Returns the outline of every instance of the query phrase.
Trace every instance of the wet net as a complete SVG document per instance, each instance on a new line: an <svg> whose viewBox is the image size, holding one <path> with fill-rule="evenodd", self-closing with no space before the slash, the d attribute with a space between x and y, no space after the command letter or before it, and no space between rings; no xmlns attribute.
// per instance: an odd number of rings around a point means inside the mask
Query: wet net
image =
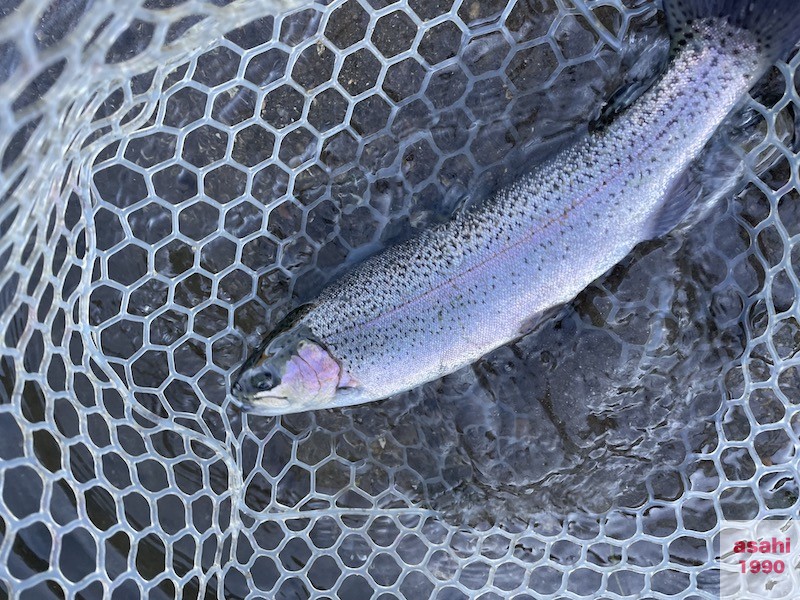
<svg viewBox="0 0 800 600"><path fill-rule="evenodd" d="M753 91L744 186L688 231L646 244L527 337L454 374L382 403L275 418L239 414L228 392L231 374L274 322L341 272L385 245L450 216L596 122L608 100L631 97L666 60L667 38L658 4L642 0L336 0L326 3L147 0L6 0L0 3L0 234L0 589L12 598L520 598L635 598L714 597L720 585L714 543L719 520L791 515L798 510L798 409L800 382L800 205L795 115L800 106L800 54L776 66Z"/></svg>

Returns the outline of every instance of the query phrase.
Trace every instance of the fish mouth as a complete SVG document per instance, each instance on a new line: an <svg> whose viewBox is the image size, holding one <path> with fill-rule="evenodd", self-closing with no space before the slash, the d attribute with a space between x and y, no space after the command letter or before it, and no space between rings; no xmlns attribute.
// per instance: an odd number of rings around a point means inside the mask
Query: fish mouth
<svg viewBox="0 0 800 600"><path fill-rule="evenodd" d="M256 403L270 407L280 408L289 406L290 402L288 398L280 396L276 396L262 393L260 394L256 394L250 397L251 403Z"/></svg>
<svg viewBox="0 0 800 600"><path fill-rule="evenodd" d="M234 384L232 391L235 400L235 404L242 413L249 413L267 416L274 416L284 414L291 405L290 400L283 396L272 395L267 392L254 393L254 392L247 393L239 387Z"/></svg>

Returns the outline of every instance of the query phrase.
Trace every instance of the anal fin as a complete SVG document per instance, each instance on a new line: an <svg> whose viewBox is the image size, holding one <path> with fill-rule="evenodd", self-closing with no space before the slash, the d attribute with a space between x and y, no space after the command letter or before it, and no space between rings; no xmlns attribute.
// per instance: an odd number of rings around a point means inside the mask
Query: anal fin
<svg viewBox="0 0 800 600"><path fill-rule="evenodd" d="M666 194L663 205L651 221L650 238L658 238L668 233L684 220L703 194L703 185L690 167L676 180Z"/></svg>
<svg viewBox="0 0 800 600"><path fill-rule="evenodd" d="M674 182L666 194L661 210L652 218L650 232L650 238L661 237L681 224L691 225L700 219L721 199L736 191L742 181L747 157L767 134L767 124L757 111L749 109L734 112L711 139L700 155ZM769 151L749 158L751 168L758 176L771 168L782 156L774 145ZM784 115L775 122L775 133L780 140L790 146L795 132L793 120Z"/></svg>

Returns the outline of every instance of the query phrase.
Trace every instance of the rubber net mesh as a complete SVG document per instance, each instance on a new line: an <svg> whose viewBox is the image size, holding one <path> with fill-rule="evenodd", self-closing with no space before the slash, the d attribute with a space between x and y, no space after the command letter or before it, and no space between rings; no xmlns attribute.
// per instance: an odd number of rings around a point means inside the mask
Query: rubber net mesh
<svg viewBox="0 0 800 600"><path fill-rule="evenodd" d="M643 0L335 0L327 4L159 0L6 0L0 4L0 459L0 587L13 598L458 598L713 597L719 587L714 544L719 519L790 515L798 509L800 201L794 115L800 105L799 55L776 66L755 89L750 105L745 185L688 232L647 243L526 338L451 376L381 403L276 418L241 415L228 393L230 376L274 321L363 257L468 205L595 121L609 97L622 98L658 71L669 45L658 4Z"/></svg>

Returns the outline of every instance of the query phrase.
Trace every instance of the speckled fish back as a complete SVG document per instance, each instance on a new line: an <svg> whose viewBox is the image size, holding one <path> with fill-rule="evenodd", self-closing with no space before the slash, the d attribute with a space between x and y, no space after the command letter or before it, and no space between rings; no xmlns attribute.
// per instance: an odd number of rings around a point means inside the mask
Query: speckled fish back
<svg viewBox="0 0 800 600"><path fill-rule="evenodd" d="M448 374L521 335L528 324L547 309L568 301L660 228L664 216L669 216L670 189L750 86L760 69L755 39L722 23L698 24L695 37L678 52L663 79L609 127L551 159L494 196L482 206L366 261L352 272L327 288L304 321L359 383L367 400L385 397Z"/></svg>

